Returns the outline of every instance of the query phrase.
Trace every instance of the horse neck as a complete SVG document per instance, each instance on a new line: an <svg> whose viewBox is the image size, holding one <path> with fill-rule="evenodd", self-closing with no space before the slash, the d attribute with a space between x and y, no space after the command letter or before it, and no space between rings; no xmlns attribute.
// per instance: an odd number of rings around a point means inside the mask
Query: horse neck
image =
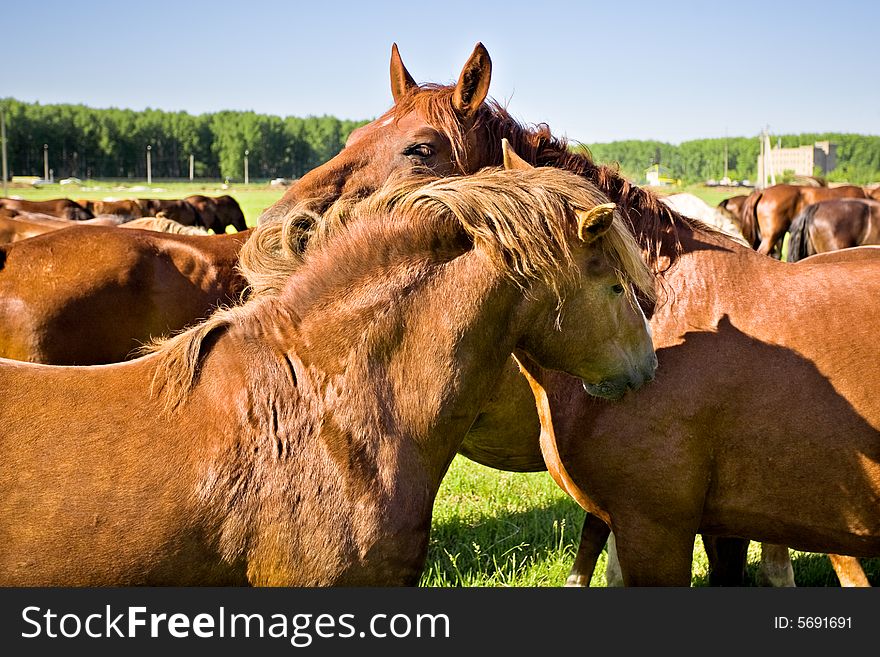
<svg viewBox="0 0 880 657"><path fill-rule="evenodd" d="M399 266L352 287L326 292L319 312L305 313L286 349L302 362L311 390L335 389L333 402L322 409L352 440L373 444L349 445L352 450L389 450L396 453L376 454L379 463L388 464L387 485L394 485L408 472L423 470L432 497L466 432L495 384L515 343L522 295L477 252L469 252L447 262ZM416 459L404 468L402 461Z"/></svg>

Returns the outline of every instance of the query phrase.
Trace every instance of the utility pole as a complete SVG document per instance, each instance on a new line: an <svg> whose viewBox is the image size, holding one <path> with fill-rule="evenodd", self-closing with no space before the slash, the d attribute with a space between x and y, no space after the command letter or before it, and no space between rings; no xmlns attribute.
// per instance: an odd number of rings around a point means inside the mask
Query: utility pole
<svg viewBox="0 0 880 657"><path fill-rule="evenodd" d="M246 186L249 181L248 160L249 150L245 150L244 155L244 182Z"/></svg>
<svg viewBox="0 0 880 657"><path fill-rule="evenodd" d="M43 148L44 154L44 180L49 181L48 153L48 144L44 144Z"/></svg>
<svg viewBox="0 0 880 657"><path fill-rule="evenodd" d="M8 175L7 166L7 146L6 139L5 116L5 110L0 108L0 146L2 146L2 179L3 197L7 197L7 179Z"/></svg>
<svg viewBox="0 0 880 657"><path fill-rule="evenodd" d="M146 158L147 180L147 184L150 185L151 183L151 145L146 145Z"/></svg>
<svg viewBox="0 0 880 657"><path fill-rule="evenodd" d="M192 182L194 178L194 158L193 154L190 154L189 159L189 180Z"/></svg>
<svg viewBox="0 0 880 657"><path fill-rule="evenodd" d="M722 180L725 181L725 185L728 181L728 145L727 130L725 130L724 153L724 172Z"/></svg>

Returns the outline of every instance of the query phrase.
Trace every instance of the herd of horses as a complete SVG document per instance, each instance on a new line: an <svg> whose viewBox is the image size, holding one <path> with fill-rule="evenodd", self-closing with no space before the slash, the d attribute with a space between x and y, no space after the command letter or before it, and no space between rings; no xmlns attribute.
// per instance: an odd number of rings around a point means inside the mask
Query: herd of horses
<svg viewBox="0 0 880 657"><path fill-rule="evenodd" d="M199 237L78 224L0 247L0 471L0 585L413 585L425 563L434 497L456 452L502 471L546 471L587 513L569 584L587 584L605 543L625 585L690 585L694 539L700 533L709 556L710 584L743 585L747 542L829 554L839 574L880 553L880 381L870 375L880 356L874 329L880 320L880 249L858 247L782 262L715 227L689 216L554 136L547 125L523 125L490 98L491 58L478 43L454 85L417 84L392 46L390 77L394 104L383 116L353 132L339 155L303 176L247 230ZM774 233L759 222L770 191L741 205L757 220L749 241Z"/></svg>

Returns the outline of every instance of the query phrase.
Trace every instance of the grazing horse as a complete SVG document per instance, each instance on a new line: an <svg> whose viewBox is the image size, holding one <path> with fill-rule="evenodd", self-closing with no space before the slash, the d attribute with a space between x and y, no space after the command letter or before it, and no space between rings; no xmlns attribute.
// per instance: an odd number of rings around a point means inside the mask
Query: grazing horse
<svg viewBox="0 0 880 657"><path fill-rule="evenodd" d="M864 245L880 245L880 201L869 199L839 199L819 202L808 206L794 219L790 228L790 240L787 260L792 261L803 259L811 255Z"/></svg>
<svg viewBox="0 0 880 657"><path fill-rule="evenodd" d="M626 289L653 283L634 241L606 199L581 177L549 169L535 172L495 171L428 183L405 181L351 212L356 219L312 249L293 273L284 258L262 276L278 278L275 291L256 296L243 306L226 309L133 362L100 367L64 368L0 361L0 452L0 586L229 585L416 585L425 561L434 497L456 449L514 348L522 349L541 364L565 371L603 394L635 388L652 376L656 363L643 315Z"/></svg>
<svg viewBox="0 0 880 657"><path fill-rule="evenodd" d="M165 199L137 199L137 203L144 209L144 216L157 216L160 212L166 217L186 226L195 226L193 225L205 226L201 216L195 206L184 200L178 199L167 200Z"/></svg>
<svg viewBox="0 0 880 657"><path fill-rule="evenodd" d="M0 198L0 208L25 212L40 213L74 221L80 221L93 218L94 214L90 211L76 202L66 198L41 201L31 201L19 199Z"/></svg>
<svg viewBox="0 0 880 657"><path fill-rule="evenodd" d="M95 215L116 215L127 221L152 215L137 200L131 199L124 199L122 200L79 200L78 203Z"/></svg>
<svg viewBox="0 0 880 657"><path fill-rule="evenodd" d="M69 220L46 214L0 209L0 244L7 244L68 227L83 225L95 225L112 226L119 224L118 217L111 215L100 215L91 219L76 221Z"/></svg>
<svg viewBox="0 0 880 657"><path fill-rule="evenodd" d="M748 198L748 194L741 194L725 199L718 203L717 207L730 220L737 226L738 230L742 233L741 217L742 215L742 208L745 202Z"/></svg>
<svg viewBox="0 0 880 657"><path fill-rule="evenodd" d="M743 436L759 440L766 424L790 413L791 392L782 382L798 379L777 378L778 352L751 348L778 328L781 354L799 349L805 323L788 311L784 284L795 282L806 298L821 297L826 305L832 303L822 291L847 267L826 261L801 272L782 269L789 266L763 258L665 206L652 193L629 184L614 168L594 164L586 155L571 153L564 141L553 137L546 125L529 128L513 120L501 106L486 100L492 64L484 47L478 44L454 86L417 85L392 46L391 83L395 106L377 120L353 132L345 148L336 157L303 177L260 217L261 228L271 228L289 214L297 199L320 199L315 207L326 207L336 199L362 195L377 187L391 172L410 172L425 168L444 174L466 173L476 167L500 163L502 138L507 137L532 164L565 168L590 179L622 207L655 271L664 275L658 288L661 310L651 318L652 330L667 346L668 369L661 358L660 381L652 386L651 403L656 403L655 423L630 421L644 413L643 395L633 395L624 406L591 401L572 388L570 404L554 410L601 420L610 437L615 428L634 426L627 434L635 445L643 434L676 443L690 431L695 442L712 440L713 435ZM490 467L520 471L545 469L538 445L539 421L532 407L533 397L511 362L461 446L460 452ZM810 380L805 391L814 395L811 412L829 404L829 421L788 428L770 423L767 431L776 438L800 428L818 440L832 439L836 420L845 426L850 418L840 413L834 392ZM745 337L729 330L716 313L733 306L755 318L744 325ZM858 389L862 378L858 367L850 366L840 371L847 394ZM777 302L765 325L760 323L765 306L755 294L766 289ZM709 347L686 341L691 323ZM701 379L719 372L729 373L723 386ZM764 485L753 487L743 478L742 492L759 496ZM609 530L602 518L590 517L587 524L604 526L600 549ZM828 337L835 347L849 331ZM685 401L688 415L675 419ZM680 392L694 387L686 397Z"/></svg>
<svg viewBox="0 0 880 657"><path fill-rule="evenodd" d="M752 192L742 206L741 221L742 232L751 246L760 254L780 256L783 238L794 218L808 205L821 201L839 198L864 198L865 194L862 188L854 185L844 185L832 188L779 184L768 188Z"/></svg>
<svg viewBox="0 0 880 657"><path fill-rule="evenodd" d="M202 195L187 196L184 200L191 204L199 213L204 227L218 234L225 232L228 226L232 226L238 231L247 230L246 220L240 206L234 198L228 195L224 195L217 197L210 197Z"/></svg>
<svg viewBox="0 0 880 657"><path fill-rule="evenodd" d="M234 302L244 290L245 282L236 269L238 253L249 232L215 236L172 235L142 230L122 230L112 227L78 225L0 247L0 357L59 365L85 365L119 362L153 338L177 331L204 318L218 305Z"/></svg>

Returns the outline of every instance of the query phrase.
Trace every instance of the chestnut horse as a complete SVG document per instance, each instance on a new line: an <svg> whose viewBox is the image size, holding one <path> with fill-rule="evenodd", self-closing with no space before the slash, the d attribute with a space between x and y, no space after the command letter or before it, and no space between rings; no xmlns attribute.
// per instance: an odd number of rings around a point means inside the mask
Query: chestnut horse
<svg viewBox="0 0 880 657"><path fill-rule="evenodd" d="M788 267L766 260L660 204L655 196L626 182L613 168L597 165L585 156L571 153L564 141L553 138L547 126L528 128L519 124L495 103L485 102L492 65L484 46L478 44L454 86L417 85L401 62L396 46L392 46L391 83L395 106L376 121L353 132L346 147L337 157L306 175L259 219L269 225L288 215L296 199L320 199L315 206L324 208L337 198L356 197L376 188L393 171L414 171L425 167L442 174L465 173L501 161L501 138L508 137L531 163L570 169L593 181L624 209L656 271L668 273L660 287L661 311L652 320L652 330L669 346L670 374L665 385L655 385L659 413L670 415L654 427L639 423L633 428L677 440L682 428L696 432L695 439L711 440L715 426L702 426L690 419L675 420L679 391L700 378L688 376L688 370L702 371L704 354L684 342L689 320L704 327L718 354L734 354L741 388L709 382L687 399L695 418L718 416L728 422L725 433L759 437L766 422L789 415L791 397L787 389L775 379L777 353L752 349L750 339L762 339L769 325L746 325L747 339L711 328L718 318L705 314L752 300L753 322L759 322L764 308L754 299L754 291L780 279L773 267ZM498 390L494 391L461 447L462 453L490 467L522 471L545 468L537 448L538 418L531 409L532 397L511 363ZM615 411L620 406L592 402L573 392L571 413L616 419L620 427L631 421ZM808 275L790 273L792 282L821 298L820 289L842 271L828 263ZM779 327L783 351L798 347L791 333L802 334L804 324L778 312L786 303L780 296L780 307L768 314L768 322ZM825 387L806 384L818 401L809 408L820 408L824 400L833 406L834 398ZM844 370L848 388L858 387L859 372L854 366ZM830 425L818 425L820 438ZM744 483L743 491L761 494ZM845 332L831 339L833 344L843 339ZM731 413L717 413L730 403ZM772 433L778 434L785 428L772 426ZM626 404L629 413L643 412ZM757 423L754 417L755 409L762 409ZM763 277L769 267L774 275Z"/></svg>
<svg viewBox="0 0 880 657"><path fill-rule="evenodd" d="M208 230L199 226L186 226L163 216L162 217L161 212L159 216L151 217L145 217L120 224L120 228L131 229L151 230L166 233L188 235L209 235Z"/></svg>
<svg viewBox="0 0 880 657"><path fill-rule="evenodd" d="M137 199L136 201L143 210L145 216L156 216L161 212L164 216L177 222L183 225L190 226L196 225L205 226L200 213L196 207L187 201L180 199Z"/></svg>
<svg viewBox="0 0 880 657"><path fill-rule="evenodd" d="M0 208L28 212L41 213L74 221L78 221L93 218L94 214L74 201L66 198L41 201L31 201L19 199L0 198Z"/></svg>
<svg viewBox="0 0 880 657"><path fill-rule="evenodd" d="M202 195L193 195L182 199L194 207L199 213L201 217L201 224L207 229L212 230L218 234L225 232L228 226L232 226L238 231L247 230L246 220L240 206L234 198L228 195L224 195L217 197L210 197Z"/></svg>
<svg viewBox="0 0 880 657"><path fill-rule="evenodd" d="M119 216L125 220L130 220L152 215L152 214L134 199L124 199L122 200L78 200L77 202L91 213L98 215L115 215Z"/></svg>
<svg viewBox="0 0 880 657"><path fill-rule="evenodd" d="M880 201L869 199L840 199L821 202L807 206L794 220L790 228L791 237L787 257L789 261L796 261L815 254L858 246L880 244Z"/></svg>
<svg viewBox="0 0 880 657"><path fill-rule="evenodd" d="M549 169L535 172L488 171L477 176L394 186L355 213L357 220L313 248L291 276L286 261L261 276L278 278L277 291L253 297L246 305L221 311L137 361L100 367L64 368L1 361L0 584L11 586L228 585L414 585L425 561L434 497L454 453L513 349L519 348L544 365L568 372L600 390L635 388L652 376L656 363L644 317L625 290L632 284L653 285L633 238L605 198L581 177Z"/></svg>
<svg viewBox="0 0 880 657"><path fill-rule="evenodd" d="M861 187L853 185L844 185L832 188L779 184L765 189L752 192L742 206L741 221L743 234L749 243L761 254L780 256L783 238L794 218L808 205L821 201L839 198L865 198L865 193Z"/></svg>
<svg viewBox="0 0 880 657"><path fill-rule="evenodd" d="M62 365L85 365L116 362L126 359L149 339L177 331L204 318L218 305L235 302L244 289L245 282L235 269L238 253L249 232L215 236L172 235L142 230L122 230L116 227L76 226L0 247L0 357Z"/></svg>
<svg viewBox="0 0 880 657"><path fill-rule="evenodd" d="M119 218L113 215L100 215L91 219L79 221L74 221L40 213L22 212L12 210L0 209L0 244L7 244L68 227L82 225L96 225L111 226L119 224Z"/></svg>

